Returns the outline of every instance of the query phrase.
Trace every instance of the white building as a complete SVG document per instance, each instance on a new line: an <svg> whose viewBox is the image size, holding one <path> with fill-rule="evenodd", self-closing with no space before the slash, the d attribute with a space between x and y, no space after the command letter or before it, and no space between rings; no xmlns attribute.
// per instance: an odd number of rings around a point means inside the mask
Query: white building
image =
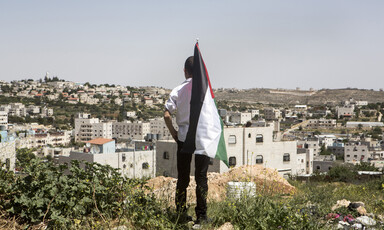
<svg viewBox="0 0 384 230"><path fill-rule="evenodd" d="M8 113L3 111L0 111L0 126L4 126L5 128L6 129L7 129L8 123Z"/></svg>
<svg viewBox="0 0 384 230"><path fill-rule="evenodd" d="M108 165L119 170L123 176L130 178L150 178L155 176L156 165L155 150L129 150L118 152L116 152L114 139L98 138L87 142L87 145L82 152L78 151L71 151L69 156L59 156L58 159L59 164L69 163L72 160L86 161L90 163L98 163L104 165Z"/></svg>
<svg viewBox="0 0 384 230"><path fill-rule="evenodd" d="M264 108L264 119L269 120L276 120L280 118L281 116L281 111L277 109L273 108Z"/></svg>
<svg viewBox="0 0 384 230"><path fill-rule="evenodd" d="M77 142L81 142L88 141L92 139L100 137L107 138L112 138L112 122L102 122L97 118L92 118L91 119L90 114L83 113L79 113L75 119L75 127L74 134L76 143Z"/></svg>
<svg viewBox="0 0 384 230"><path fill-rule="evenodd" d="M336 128L336 119L327 119L321 118L319 119L309 119L307 124L306 127L312 129L331 129Z"/></svg>
<svg viewBox="0 0 384 230"><path fill-rule="evenodd" d="M344 161L350 163L352 163L367 162L369 157L370 158L371 158L371 154L369 151L368 146L362 144L358 142L349 142L344 145Z"/></svg>
<svg viewBox="0 0 384 230"><path fill-rule="evenodd" d="M310 154L301 154L298 157L296 141L274 141L273 136L274 126L267 126L269 127L224 128L224 136L226 143L227 153L230 167L235 167L243 165L252 165L259 164L265 167L277 169L281 175L292 174L294 175L312 173L310 165L312 165ZM177 177L176 162L176 155L177 147L175 141L158 141L156 147L156 157L157 171L158 175L163 175ZM214 159L209 167L209 171L222 173L229 170L227 166L222 162Z"/></svg>
<svg viewBox="0 0 384 230"><path fill-rule="evenodd" d="M150 133L153 134L158 134L160 135L158 139L162 139L171 140L173 139L167 127L163 118L152 118L154 119L150 119ZM172 117L172 122L175 128L176 126L177 128L176 122L176 118L174 117Z"/></svg>
<svg viewBox="0 0 384 230"><path fill-rule="evenodd" d="M336 107L337 112L337 116L338 118L347 117L354 117L354 105L350 104L349 105L339 106Z"/></svg>
<svg viewBox="0 0 384 230"><path fill-rule="evenodd" d="M16 150L14 138L8 136L8 131L4 130L4 126L3 126L0 131L0 168L4 162L5 164L4 166L6 170L8 170L13 171L15 167L16 157Z"/></svg>
<svg viewBox="0 0 384 230"><path fill-rule="evenodd" d="M252 120L252 114L249 112L232 112L230 115L230 121L233 123L240 124L244 124L251 120Z"/></svg>
<svg viewBox="0 0 384 230"><path fill-rule="evenodd" d="M16 141L16 147L19 148L39 148L47 146L66 146L70 143L71 137L71 131L59 131L61 132L56 132L52 133L48 132L42 133L29 133L27 136L23 137L19 137Z"/></svg>
<svg viewBox="0 0 384 230"><path fill-rule="evenodd" d="M150 123L148 122L137 121L133 122L129 121L124 121L122 122L113 122L112 125L112 137L115 138L126 139L143 140L146 135L150 133L151 133Z"/></svg>

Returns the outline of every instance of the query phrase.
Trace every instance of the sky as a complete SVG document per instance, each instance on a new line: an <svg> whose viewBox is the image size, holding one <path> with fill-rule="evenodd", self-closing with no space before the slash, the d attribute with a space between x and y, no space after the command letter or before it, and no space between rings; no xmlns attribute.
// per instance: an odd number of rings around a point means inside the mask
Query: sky
<svg viewBox="0 0 384 230"><path fill-rule="evenodd" d="M192 1L168 0L157 1L145 0L138 1L122 0L103 1L99 0L36 0L32 1L22 0L14 1L0 0L0 80L39 79L45 77L46 72L61 79L82 83L89 82L95 84L117 84L127 86L156 86L172 89L183 81L183 67L185 59L193 54L196 38L199 38L199 46L207 68L213 88L236 88L240 89L259 88L310 89L333 88L348 88L377 89L384 88L384 1L380 0L262 0L241 0L237 1L219 0Z"/></svg>

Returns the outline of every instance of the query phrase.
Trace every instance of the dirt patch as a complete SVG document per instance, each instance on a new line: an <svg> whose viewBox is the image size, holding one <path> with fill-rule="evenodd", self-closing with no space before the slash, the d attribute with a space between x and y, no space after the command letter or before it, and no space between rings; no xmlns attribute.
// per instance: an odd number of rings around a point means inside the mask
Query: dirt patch
<svg viewBox="0 0 384 230"><path fill-rule="evenodd" d="M295 188L291 185L283 178L278 174L277 170L256 165L252 166L242 166L234 168L227 172L222 174L216 173L208 173L208 185L209 189L208 194L208 201L220 201L226 198L227 183L231 181L250 182L254 182L256 185L257 194L287 194L295 192ZM155 196L159 199L164 201L168 204L173 205L174 201L177 179L169 177L160 176L155 178L150 179L147 184L152 190ZM193 176L191 175L190 184L187 190L187 204L194 204L196 200L195 192L196 184Z"/></svg>

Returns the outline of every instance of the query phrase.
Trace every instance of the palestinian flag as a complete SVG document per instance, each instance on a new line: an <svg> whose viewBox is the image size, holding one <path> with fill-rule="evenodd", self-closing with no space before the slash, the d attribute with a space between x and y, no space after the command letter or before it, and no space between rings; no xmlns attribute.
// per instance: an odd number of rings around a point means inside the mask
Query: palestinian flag
<svg viewBox="0 0 384 230"><path fill-rule="evenodd" d="M219 115L207 70L199 49L198 43L196 43L194 51L193 77L192 80L192 89L190 107L189 127L182 151L183 152L206 155L212 158L216 158L222 160L228 167L228 162L223 130L223 123Z"/></svg>

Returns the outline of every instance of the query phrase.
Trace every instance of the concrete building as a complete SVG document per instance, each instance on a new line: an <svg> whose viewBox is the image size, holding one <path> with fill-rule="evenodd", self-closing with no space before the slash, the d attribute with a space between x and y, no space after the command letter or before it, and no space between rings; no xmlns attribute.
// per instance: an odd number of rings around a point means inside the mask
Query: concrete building
<svg viewBox="0 0 384 230"><path fill-rule="evenodd" d="M16 141L16 147L19 148L39 148L47 146L66 146L70 143L71 137L71 131L46 132L36 133L33 131L29 131L26 136L19 136L19 137Z"/></svg>
<svg viewBox="0 0 384 230"><path fill-rule="evenodd" d="M333 155L322 155L314 158L313 165L313 170L314 172L325 173L329 172L330 169L336 165L337 165L336 161L336 157Z"/></svg>
<svg viewBox="0 0 384 230"><path fill-rule="evenodd" d="M337 113L337 117L340 118L348 118L353 117L355 116L354 111L354 107L355 109L354 105L350 104L342 106L338 106L336 107Z"/></svg>
<svg viewBox="0 0 384 230"><path fill-rule="evenodd" d="M281 118L281 111L277 109L273 108L264 108L264 118L267 120L279 120L277 119Z"/></svg>
<svg viewBox="0 0 384 230"><path fill-rule="evenodd" d="M115 143L114 139L99 138L87 141L87 147L84 148L84 151L71 151L69 156L59 156L58 160L59 164L69 163L73 160L86 161L90 163L98 163L104 165L108 165L119 170L123 176L130 178L150 178L155 176L156 172L156 167L155 150L151 149L138 151L134 150L130 150L116 151L115 147Z"/></svg>
<svg viewBox="0 0 384 230"><path fill-rule="evenodd" d="M235 167L243 165L253 165L258 164L268 168L276 168L281 175L311 173L309 166L307 171L306 164L311 165L310 159L306 154L298 156L297 150L296 141L274 141L273 136L274 127L273 125L265 127L250 127L228 128L224 128L224 136L226 143L227 153L230 167ZM176 143L172 141L158 141L156 150L157 170L158 175L165 175L173 177L177 177L176 164ZM208 171L223 173L229 170L227 166L222 162L213 158ZM192 169L191 175L194 174Z"/></svg>
<svg viewBox="0 0 384 230"><path fill-rule="evenodd" d="M230 120L232 123L241 124L246 124L247 122L252 120L252 114L249 112L234 112L230 114Z"/></svg>
<svg viewBox="0 0 384 230"><path fill-rule="evenodd" d="M150 119L150 133L158 135L159 138L156 139L167 140L171 140L173 139L167 127L163 118L153 118L155 119ZM176 126L177 128L176 122L176 116L172 117L172 122L175 128Z"/></svg>
<svg viewBox="0 0 384 230"><path fill-rule="evenodd" d="M112 122L102 122L97 118L91 118L90 114L82 113L80 113L76 115L75 120L75 128L74 133L75 141L78 142L83 142L88 141L92 139L100 137L107 138L112 138Z"/></svg>
<svg viewBox="0 0 384 230"><path fill-rule="evenodd" d="M364 145L363 145L359 142L348 142L350 143L346 143L344 147L344 161L350 163L358 163L362 161L363 162L368 162L368 159L371 158L371 155L369 151L368 146Z"/></svg>
<svg viewBox="0 0 384 230"><path fill-rule="evenodd" d="M113 122L112 125L112 137L115 138L126 139L143 140L147 135L147 134L151 133L151 126L149 122L136 121L134 122L128 121L124 121L122 122Z"/></svg>
<svg viewBox="0 0 384 230"><path fill-rule="evenodd" d="M4 165L5 163L4 168L9 171L13 171L15 169L16 157L16 150L14 138L13 136L8 136L8 132L9 131L5 130L5 126L0 126L0 166L1 168L3 163Z"/></svg>
<svg viewBox="0 0 384 230"><path fill-rule="evenodd" d="M0 111L0 127L3 126L6 131L8 124L8 113L3 111Z"/></svg>
<svg viewBox="0 0 384 230"><path fill-rule="evenodd" d="M309 121L306 126L306 128L315 129L331 129L336 128L336 119L327 119L321 118L319 119L311 119L307 120Z"/></svg>
<svg viewBox="0 0 384 230"><path fill-rule="evenodd" d="M306 140L298 140L297 143L297 148L300 149L310 149L312 152L314 156L316 156L320 155L321 148L319 140L316 138L309 138Z"/></svg>
<svg viewBox="0 0 384 230"><path fill-rule="evenodd" d="M384 126L384 123L382 122L361 122L363 121L355 122L349 121L346 123L346 127L349 128L359 128L360 125L363 128L382 127Z"/></svg>

